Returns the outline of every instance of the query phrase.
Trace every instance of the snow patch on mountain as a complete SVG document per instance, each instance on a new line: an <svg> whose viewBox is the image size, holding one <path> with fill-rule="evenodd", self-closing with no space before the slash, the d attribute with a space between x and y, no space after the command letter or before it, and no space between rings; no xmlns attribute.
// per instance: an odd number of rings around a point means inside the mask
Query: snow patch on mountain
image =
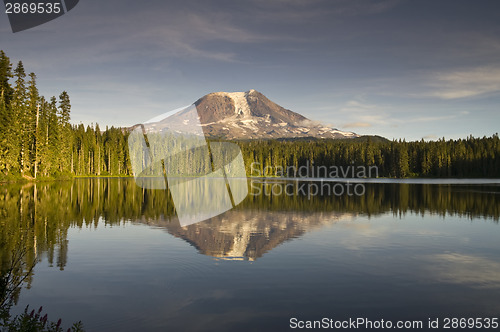
<svg viewBox="0 0 500 332"><path fill-rule="evenodd" d="M266 139L310 137L315 138L352 138L360 136L352 132L345 132L313 120L306 118L300 114L284 108L270 100L258 91L252 89L246 92L217 92L206 95L195 102L196 108L188 108L169 117L169 121L161 121L149 124L154 131L169 130L177 130L184 127L190 128L197 123L202 126L203 133L206 137L232 139Z"/></svg>
<svg viewBox="0 0 500 332"><path fill-rule="evenodd" d="M248 92L219 92L213 93L213 95L225 97L228 97L233 101L235 110L235 114L238 116L250 117L251 116L250 107L247 100L247 95L250 91Z"/></svg>

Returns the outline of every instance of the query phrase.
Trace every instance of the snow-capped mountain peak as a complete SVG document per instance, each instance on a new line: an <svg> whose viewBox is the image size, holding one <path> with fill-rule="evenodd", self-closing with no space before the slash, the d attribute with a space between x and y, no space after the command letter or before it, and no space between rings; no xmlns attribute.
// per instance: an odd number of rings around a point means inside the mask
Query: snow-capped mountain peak
<svg viewBox="0 0 500 332"><path fill-rule="evenodd" d="M208 94L197 100L194 104L197 108L191 107L184 108L174 114L166 113L165 118L157 117L148 122L148 131L155 132L170 131L176 133L188 133L198 135L204 135L209 138L238 139L266 139L297 138L354 138L360 136L354 133L342 131L311 120L293 111L286 109L271 101L258 91L252 89L245 92L217 92ZM201 124L201 128L195 128Z"/></svg>
<svg viewBox="0 0 500 332"><path fill-rule="evenodd" d="M258 91L252 89L245 92L217 92L206 95L195 102L205 135L213 137L220 137L228 139L264 139L310 137L323 138L344 138L359 137L355 133L341 131L310 120L300 114L286 109L271 101Z"/></svg>

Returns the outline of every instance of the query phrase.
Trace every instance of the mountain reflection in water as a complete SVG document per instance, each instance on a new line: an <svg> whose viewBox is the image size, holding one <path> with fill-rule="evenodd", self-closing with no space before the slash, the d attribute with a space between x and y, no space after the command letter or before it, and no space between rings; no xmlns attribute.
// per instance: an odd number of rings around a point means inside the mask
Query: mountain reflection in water
<svg viewBox="0 0 500 332"><path fill-rule="evenodd" d="M8 254L15 245L15 240L26 230L29 238L25 239L29 260L36 255L42 259L45 255L50 264L55 264L63 270L67 259L67 235L69 227L95 227L99 224L118 225L129 221L163 227L175 236L185 240L197 248L200 253L216 257L255 260L283 242L300 236L309 230L359 215L371 217L390 212L397 216L411 213L423 215L431 213L443 216L448 214L471 218L484 218L498 223L500 216L500 185L429 184L385 183L365 184L365 193L361 196L310 195L308 194L288 195L285 189L276 190L276 186L286 186L288 182L269 182L255 181L248 197L234 209L214 218L182 228L176 219L174 206L168 190L147 190L136 186L133 179L101 178L88 178L71 181L28 184L1 184L0 189L0 208L1 218L0 239L4 249L0 258L0 267L6 267L10 261ZM259 188L260 195L255 195L255 188Z"/></svg>
<svg viewBox="0 0 500 332"><path fill-rule="evenodd" d="M333 212L315 212L311 213L278 211L267 212L246 210L231 211L206 221L184 227L180 227L177 223L167 223L165 226L169 233L186 241L198 249L201 254L224 259L239 260L248 260L252 261L263 256L267 252L288 240L297 238L309 230L350 218L350 214L340 214Z"/></svg>
<svg viewBox="0 0 500 332"><path fill-rule="evenodd" d="M253 181L249 196L235 208L211 219L184 227L180 226L169 192L165 190L146 190L135 185L133 179L100 178L33 184L0 184L0 266L2 273L8 270L17 252L22 251L25 262L14 273L22 274L34 261L38 264L24 283L33 289L15 292L14 303L20 293L19 308L34 303L49 304L68 321L81 320L92 330L108 331L110 326L122 331L129 330L167 328L177 330L195 326L201 319L223 330L258 330L249 319L260 317L253 323L263 327L261 317L267 317L268 330L281 330L291 313L302 313L306 318L335 313L345 318L358 313L374 317L389 313L396 318L408 318L412 308L430 308L427 314L451 308L449 313L459 317L498 312L498 222L500 218L500 188L498 184L413 184L390 181L386 183L364 183L364 195L314 195L303 191L289 196L282 186L299 184L280 180ZM228 262L224 260L243 260L256 262Z"/></svg>

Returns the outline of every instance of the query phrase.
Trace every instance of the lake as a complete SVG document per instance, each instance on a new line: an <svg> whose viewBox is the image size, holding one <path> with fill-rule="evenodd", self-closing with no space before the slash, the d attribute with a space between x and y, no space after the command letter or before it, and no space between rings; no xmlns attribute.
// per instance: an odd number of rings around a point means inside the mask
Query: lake
<svg viewBox="0 0 500 332"><path fill-rule="evenodd" d="M362 318L375 324L381 321L427 323L439 319L439 327L443 329L447 318L499 318L500 312L500 181L404 181L390 180L364 183L361 195L311 193L310 189L286 191L286 185L299 186L300 182L277 180L250 180L250 195L235 208L211 219L183 227L179 223L168 191L141 189L132 179L101 178L33 184L0 184L0 265L4 271L16 250L25 249L25 262L36 260L36 265L19 294L13 312L20 313L28 303L32 309L42 306L52 321L62 317L65 328L81 319L87 331L282 331L326 319L339 322Z"/></svg>

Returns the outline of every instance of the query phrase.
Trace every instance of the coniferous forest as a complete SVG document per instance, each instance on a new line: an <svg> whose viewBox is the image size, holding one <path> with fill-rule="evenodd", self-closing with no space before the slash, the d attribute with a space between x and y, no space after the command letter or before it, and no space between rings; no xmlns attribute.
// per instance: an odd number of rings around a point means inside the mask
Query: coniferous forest
<svg viewBox="0 0 500 332"><path fill-rule="evenodd" d="M71 125L70 120L71 103L69 95L65 90L58 96L46 97L39 95L35 73L27 73L21 61L14 67L4 52L0 50L0 178L28 178L69 177L76 175L110 175L129 174L128 166L126 134L118 128L107 128L104 132L97 126Z"/></svg>
<svg viewBox="0 0 500 332"><path fill-rule="evenodd" d="M128 176L132 175L127 140L129 132L125 129L112 127L102 130L97 124L93 126L75 125L70 122L71 103L69 94L63 90L59 96L44 97L39 94L36 74L28 73L20 60L15 66L4 52L0 50L0 180L21 179L70 178L74 176ZM465 139L409 142L401 141L390 141L374 137L337 140L239 141L248 175L252 175L251 168L259 168L259 175L275 175L272 170L308 165L323 166L377 166L379 177L500 177L500 140L497 133L489 137L477 138L470 136Z"/></svg>

